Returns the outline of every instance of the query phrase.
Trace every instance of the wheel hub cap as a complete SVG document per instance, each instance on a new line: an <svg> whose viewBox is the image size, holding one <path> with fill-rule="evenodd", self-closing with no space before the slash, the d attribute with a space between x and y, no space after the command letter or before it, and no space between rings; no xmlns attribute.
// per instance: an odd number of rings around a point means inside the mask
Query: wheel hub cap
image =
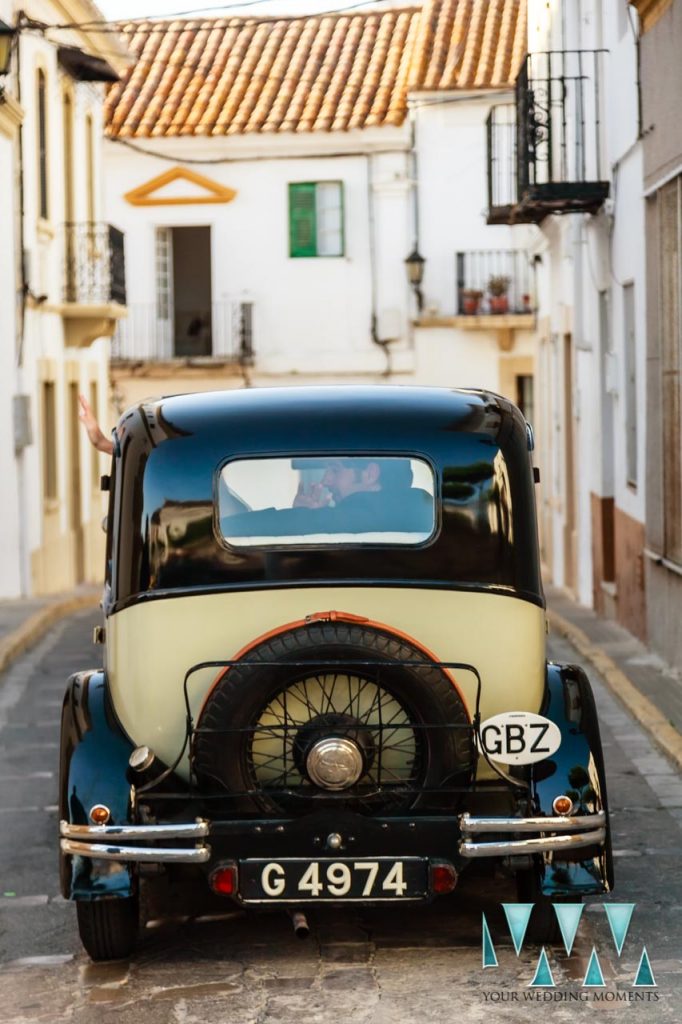
<svg viewBox="0 0 682 1024"><path fill-rule="evenodd" d="M360 778L364 770L364 759L358 745L350 739L341 737L329 737L315 743L308 754L306 761L306 770L313 783L319 787L334 790L341 790L354 785Z"/></svg>

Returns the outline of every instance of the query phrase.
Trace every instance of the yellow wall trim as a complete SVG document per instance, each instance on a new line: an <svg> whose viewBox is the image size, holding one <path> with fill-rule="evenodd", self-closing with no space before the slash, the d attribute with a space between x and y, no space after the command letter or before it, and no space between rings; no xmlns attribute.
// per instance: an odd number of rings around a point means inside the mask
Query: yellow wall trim
<svg viewBox="0 0 682 1024"><path fill-rule="evenodd" d="M146 183L124 194L124 198L132 205L141 206L159 206L187 204L228 203L237 195L236 191L220 184L188 168L175 167L157 176ZM206 189L207 194L199 196L175 197L155 197L154 193L168 184L178 180L183 180Z"/></svg>
<svg viewBox="0 0 682 1024"><path fill-rule="evenodd" d="M16 135L24 116L24 110L13 96L9 93L5 93L3 99L0 103L0 133L12 139Z"/></svg>

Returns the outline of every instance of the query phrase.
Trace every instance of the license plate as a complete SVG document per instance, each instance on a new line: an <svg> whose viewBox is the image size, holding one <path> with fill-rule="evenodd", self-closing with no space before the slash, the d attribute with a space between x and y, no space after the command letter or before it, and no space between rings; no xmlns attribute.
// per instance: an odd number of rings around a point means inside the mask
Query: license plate
<svg viewBox="0 0 682 1024"><path fill-rule="evenodd" d="M428 895L428 861L423 858L410 857L399 859L379 857L372 859L344 859L322 858L312 860L301 858L286 858L277 860L247 859L239 863L240 895L244 902L265 902L288 901L302 902L349 901L376 901L422 899Z"/></svg>

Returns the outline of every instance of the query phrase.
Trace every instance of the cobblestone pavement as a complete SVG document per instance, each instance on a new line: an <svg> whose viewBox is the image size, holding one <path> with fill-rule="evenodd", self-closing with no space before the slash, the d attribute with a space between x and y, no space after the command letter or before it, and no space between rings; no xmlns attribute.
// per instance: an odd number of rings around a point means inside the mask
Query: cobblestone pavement
<svg viewBox="0 0 682 1024"><path fill-rule="evenodd" d="M594 679L608 769L616 856L617 888L611 899L637 903L623 955L617 959L600 900L588 902L571 958L559 946L547 950L557 989L529 990L540 950L527 943L517 959L503 923L499 901L514 898L511 883L464 877L459 892L422 909L365 912L331 911L311 916L312 936L300 942L283 913L253 917L230 911L219 917L166 916L148 921L138 954L131 962L93 966L79 947L73 906L58 897L56 785L59 713L66 676L75 669L94 666L98 651L89 644L96 615L81 612L60 624L4 675L0 689L0 1020L9 1024L43 1021L53 1024L138 1024L275 1024L330 1022L437 1022L528 1021L546 1012L543 1004L552 1001L552 1021L562 1022L614 1010L632 1021L678 1022L682 999L682 780L606 689ZM490 921L499 967L483 971L481 965L481 911ZM598 949L606 983L604 990L581 989L592 945ZM631 987L644 943L648 950L658 988L636 990ZM551 654L556 660L579 660L565 641L553 638ZM525 1006L527 996L542 1005Z"/></svg>

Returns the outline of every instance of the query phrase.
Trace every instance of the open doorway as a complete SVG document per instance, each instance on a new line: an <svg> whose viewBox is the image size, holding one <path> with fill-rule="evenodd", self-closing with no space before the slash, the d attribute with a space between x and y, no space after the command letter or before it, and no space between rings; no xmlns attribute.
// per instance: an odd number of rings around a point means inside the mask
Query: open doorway
<svg viewBox="0 0 682 1024"><path fill-rule="evenodd" d="M213 331L211 277L211 229L207 226L162 227L156 229L157 317L161 331L165 353L170 358L211 356L213 352Z"/></svg>

